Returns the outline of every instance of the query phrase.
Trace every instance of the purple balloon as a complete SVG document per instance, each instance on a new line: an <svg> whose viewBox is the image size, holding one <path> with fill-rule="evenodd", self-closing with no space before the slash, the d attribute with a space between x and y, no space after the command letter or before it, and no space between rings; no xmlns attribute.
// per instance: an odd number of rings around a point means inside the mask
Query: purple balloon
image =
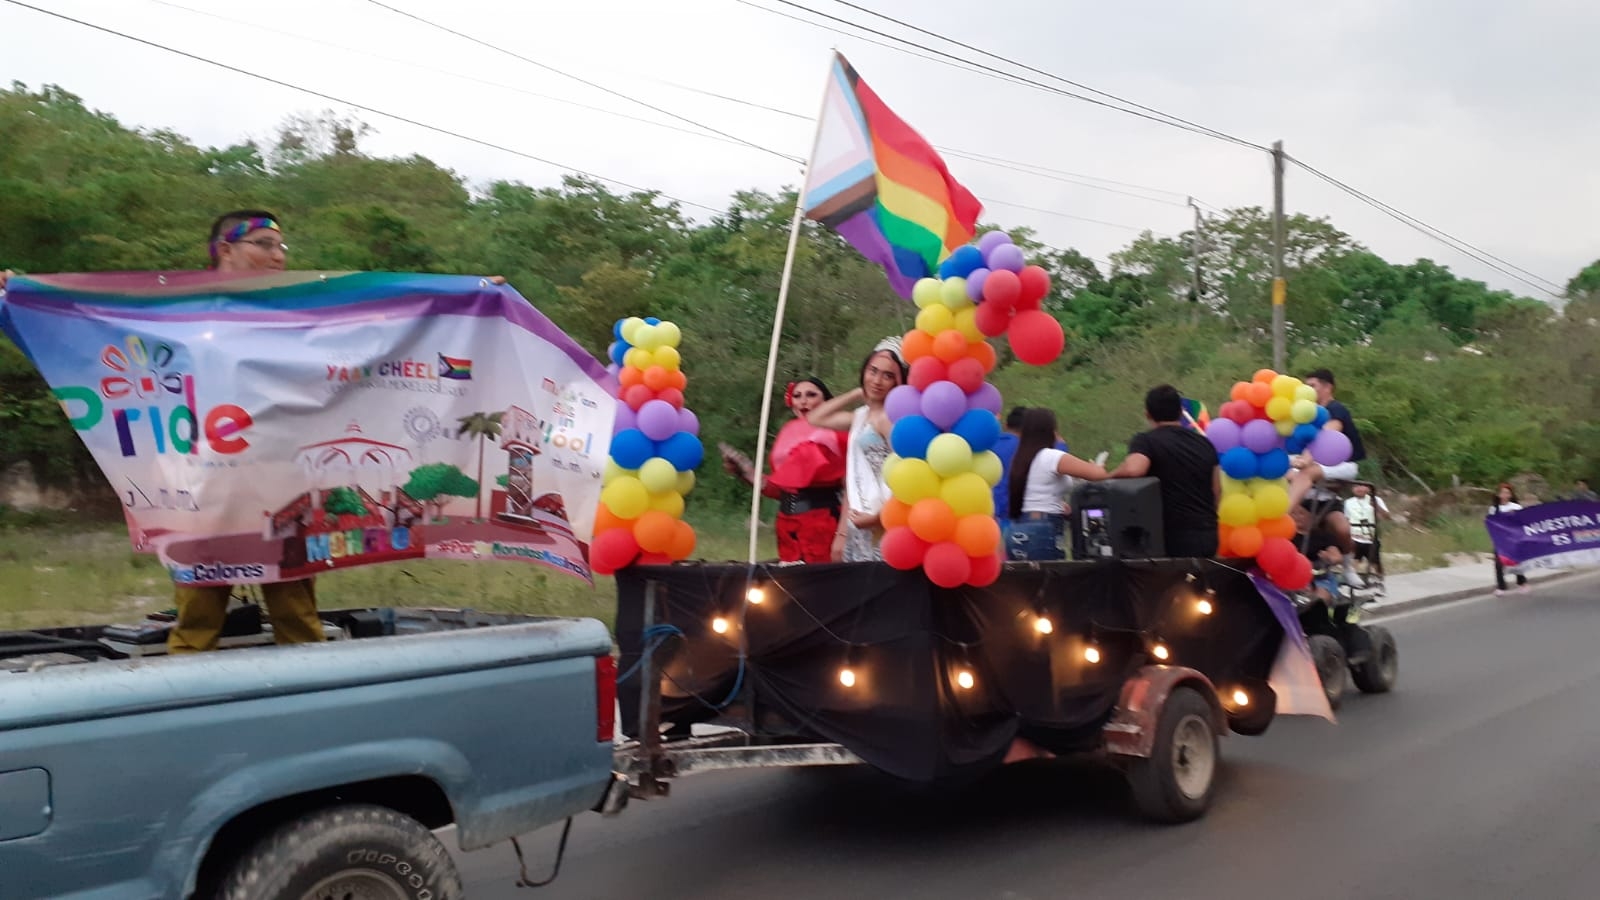
<svg viewBox="0 0 1600 900"><path fill-rule="evenodd" d="M676 427L677 431L684 432L693 435L698 435L700 426L697 416L687 408L685 408L677 411L677 423Z"/></svg>
<svg viewBox="0 0 1600 900"><path fill-rule="evenodd" d="M1206 429L1205 434L1219 454L1240 445L1241 433L1240 426L1232 420L1220 417L1212 420Z"/></svg>
<svg viewBox="0 0 1600 900"><path fill-rule="evenodd" d="M990 273L988 268L978 268L968 275L965 282L967 296L975 303L982 302L982 288Z"/></svg>
<svg viewBox="0 0 1600 900"><path fill-rule="evenodd" d="M921 415L922 392L914 386L907 384L893 388L885 398L884 407L887 415L892 423L908 416Z"/></svg>
<svg viewBox="0 0 1600 900"><path fill-rule="evenodd" d="M637 428L637 416L634 410L619 401L617 407L614 422L614 434L627 430Z"/></svg>
<svg viewBox="0 0 1600 900"><path fill-rule="evenodd" d="M1013 244L1007 243L996 247L987 257L988 268L992 270L1004 269L1014 272L1019 272L1025 267L1025 258L1022 249Z"/></svg>
<svg viewBox="0 0 1600 900"><path fill-rule="evenodd" d="M1323 429L1311 442L1308 448L1314 460L1321 465L1326 466L1338 465L1348 460L1352 451L1351 441L1342 431Z"/></svg>
<svg viewBox="0 0 1600 900"><path fill-rule="evenodd" d="M644 435L654 441L662 441L672 436L678 430L678 410L665 400L650 400L643 404L637 412L637 426Z"/></svg>
<svg viewBox="0 0 1600 900"><path fill-rule="evenodd" d="M921 400L921 414L942 430L948 430L967 410L967 402L965 394L953 381L938 381L929 385L923 393Z"/></svg>
<svg viewBox="0 0 1600 900"><path fill-rule="evenodd" d="M1264 453L1276 446L1280 438L1273 423L1264 419L1254 419L1244 425L1240 432L1240 444L1256 454Z"/></svg>
<svg viewBox="0 0 1600 900"><path fill-rule="evenodd" d="M990 252L1000 245L1008 244L1012 242L1010 235L1003 231L996 230L987 232L980 237L977 246L987 259Z"/></svg>
<svg viewBox="0 0 1600 900"><path fill-rule="evenodd" d="M1002 406L1002 398L998 389L989 382L984 382L979 389L972 393L968 399L968 405L970 409L981 409L986 410L998 416Z"/></svg>

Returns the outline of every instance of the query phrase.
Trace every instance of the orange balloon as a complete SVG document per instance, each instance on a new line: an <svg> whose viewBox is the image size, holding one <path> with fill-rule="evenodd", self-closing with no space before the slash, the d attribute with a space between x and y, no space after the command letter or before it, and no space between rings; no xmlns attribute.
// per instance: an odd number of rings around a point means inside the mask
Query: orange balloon
<svg viewBox="0 0 1600 900"><path fill-rule="evenodd" d="M693 552L696 546L696 535L693 527L685 521L679 520L674 520L674 530L671 542L665 552L673 561L687 559Z"/></svg>
<svg viewBox="0 0 1600 900"><path fill-rule="evenodd" d="M634 536L640 547L644 552L659 553L666 552L672 545L676 530L677 520L667 513L659 510L649 510L639 516L634 525Z"/></svg>
<svg viewBox="0 0 1600 900"><path fill-rule="evenodd" d="M933 340L933 352L939 359L947 364L963 358L967 355L967 342L965 336L959 331L952 328L939 333Z"/></svg>
<svg viewBox="0 0 1600 900"><path fill-rule="evenodd" d="M949 505L942 498L930 497L918 501L912 506L907 523L916 536L930 543L935 543L949 540L955 532L957 524L957 517Z"/></svg>
<svg viewBox="0 0 1600 900"><path fill-rule="evenodd" d="M1252 406L1263 409L1273 396L1271 385L1265 382L1256 381L1251 384L1247 390L1247 400Z"/></svg>
<svg viewBox="0 0 1600 900"><path fill-rule="evenodd" d="M998 523L993 516L980 514L961 516L955 528L954 541L971 557L992 556L998 549L1000 541L1000 531Z"/></svg>
<svg viewBox="0 0 1600 900"><path fill-rule="evenodd" d="M930 355L934 352L933 336L927 332L917 329L913 329L905 334L902 339L902 356L908 364L920 358Z"/></svg>
<svg viewBox="0 0 1600 900"><path fill-rule="evenodd" d="M1264 538L1260 529L1255 526L1240 526L1233 529L1230 538L1230 546L1234 556L1242 558L1254 558L1262 547Z"/></svg>
<svg viewBox="0 0 1600 900"><path fill-rule="evenodd" d="M984 341L969 342L967 349L969 357L975 359L982 364L985 373L991 372L997 363L997 357L993 346Z"/></svg>
<svg viewBox="0 0 1600 900"><path fill-rule="evenodd" d="M608 530L619 528L624 528L631 531L635 523L634 519L623 519L615 515L602 502L597 509L594 530L596 534Z"/></svg>
<svg viewBox="0 0 1600 900"><path fill-rule="evenodd" d="M669 387L682 391L686 389L687 383L687 378L685 373L681 369L670 373L670 382Z"/></svg>
<svg viewBox="0 0 1600 900"><path fill-rule="evenodd" d="M1272 519L1267 519L1259 521L1256 526L1261 533L1263 540L1275 538L1294 540L1297 534L1295 523L1289 514Z"/></svg>
<svg viewBox="0 0 1600 900"><path fill-rule="evenodd" d="M1230 400L1237 401L1244 401L1248 402L1248 393L1251 382L1238 381L1233 385L1230 394Z"/></svg>
<svg viewBox="0 0 1600 900"><path fill-rule="evenodd" d="M653 365L644 370L642 378L645 385L655 391L660 391L672 386L671 372L664 367Z"/></svg>
<svg viewBox="0 0 1600 900"><path fill-rule="evenodd" d="M643 373L638 367L630 366L625 366L618 372L618 379L621 387L625 389L643 383Z"/></svg>
<svg viewBox="0 0 1600 900"><path fill-rule="evenodd" d="M1219 554L1224 557L1229 557L1233 556L1231 549L1231 538L1234 528L1227 524L1219 521L1218 526L1218 542Z"/></svg>
<svg viewBox="0 0 1600 900"><path fill-rule="evenodd" d="M896 498L891 498L885 502L880 512L881 523L886 530L902 526L908 525L911 510L911 506Z"/></svg>
<svg viewBox="0 0 1600 900"><path fill-rule="evenodd" d="M1263 383L1270 384L1276 378L1278 373L1269 368L1264 368L1256 371L1252 377L1252 383Z"/></svg>

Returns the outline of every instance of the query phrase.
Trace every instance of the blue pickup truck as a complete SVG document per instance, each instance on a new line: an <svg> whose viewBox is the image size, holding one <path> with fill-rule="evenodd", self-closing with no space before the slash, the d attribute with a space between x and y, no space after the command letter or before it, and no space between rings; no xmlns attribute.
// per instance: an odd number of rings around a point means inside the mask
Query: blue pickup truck
<svg viewBox="0 0 1600 900"><path fill-rule="evenodd" d="M139 638L94 627L0 634L0 898L100 900L368 897L443 900L462 896L459 875L434 830L453 823L462 850L481 848L589 811L616 812L627 801L626 785L612 771L616 674L609 631L599 620L480 614L457 610L383 609L344 611L339 639L320 644L235 650L180 657L141 656Z"/></svg>

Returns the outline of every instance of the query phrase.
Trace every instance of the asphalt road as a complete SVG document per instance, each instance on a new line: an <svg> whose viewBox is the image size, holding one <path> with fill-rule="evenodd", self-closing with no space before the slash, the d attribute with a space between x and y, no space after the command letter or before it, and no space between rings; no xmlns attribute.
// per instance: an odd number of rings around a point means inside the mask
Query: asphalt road
<svg viewBox="0 0 1600 900"><path fill-rule="evenodd" d="M1226 737L1220 796L1207 817L1186 826L1153 826L1137 820L1117 774L1079 762L1008 767L991 781L961 794L919 797L855 769L713 773L684 778L667 800L634 803L616 819L589 814L576 821L561 874L552 886L532 892L515 888L516 864L509 844L458 856L471 900L519 897L667 900L674 898L931 898L1024 900L1110 898L1299 898L1519 898L1545 900L1600 897L1600 577L1541 586L1532 595L1485 599L1403 615L1387 623L1397 636L1401 673L1395 694L1349 697L1335 726L1320 719L1280 718L1263 737ZM560 826L523 840L534 878L546 875Z"/></svg>

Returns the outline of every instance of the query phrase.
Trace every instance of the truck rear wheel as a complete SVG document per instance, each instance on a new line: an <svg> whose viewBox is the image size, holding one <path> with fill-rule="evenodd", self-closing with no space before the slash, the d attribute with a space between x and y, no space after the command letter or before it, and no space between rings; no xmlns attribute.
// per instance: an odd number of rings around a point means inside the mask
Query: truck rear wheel
<svg viewBox="0 0 1600 900"><path fill-rule="evenodd" d="M1158 722L1151 757L1131 759L1128 775L1135 802L1141 813L1156 821L1174 823L1195 820L1206 811L1213 796L1219 759L1218 738L1211 704L1195 688L1182 686L1174 689L1163 705Z"/></svg>
<svg viewBox="0 0 1600 900"><path fill-rule="evenodd" d="M1309 648L1331 710L1337 711L1342 704L1348 672L1347 658L1342 645L1331 636L1320 634L1309 636L1308 642Z"/></svg>
<svg viewBox="0 0 1600 900"><path fill-rule="evenodd" d="M460 877L447 850L433 834L414 819L384 807L369 805L345 805L313 812L278 827L249 848L225 879L219 900L458 900L463 896Z"/></svg>

